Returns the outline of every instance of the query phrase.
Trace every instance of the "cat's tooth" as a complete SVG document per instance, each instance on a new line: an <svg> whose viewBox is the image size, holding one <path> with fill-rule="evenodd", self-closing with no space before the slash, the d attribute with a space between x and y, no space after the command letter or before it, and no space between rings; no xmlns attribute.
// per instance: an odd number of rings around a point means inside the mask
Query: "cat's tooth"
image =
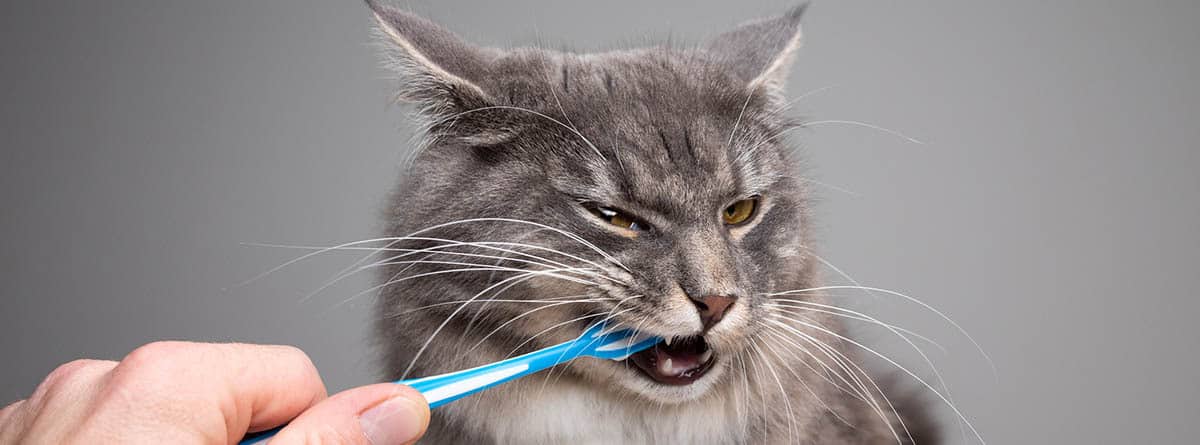
<svg viewBox="0 0 1200 445"><path fill-rule="evenodd" d="M660 363L658 369L659 372L664 375L673 375L673 364L671 358L667 358Z"/></svg>
<svg viewBox="0 0 1200 445"><path fill-rule="evenodd" d="M699 359L699 363L702 364L707 363L711 358L713 353L711 349L709 349L704 351L701 355Z"/></svg>
<svg viewBox="0 0 1200 445"><path fill-rule="evenodd" d="M672 344L673 338L674 337L666 337L665 339L664 337L664 343L667 345L665 346L669 346Z"/></svg>

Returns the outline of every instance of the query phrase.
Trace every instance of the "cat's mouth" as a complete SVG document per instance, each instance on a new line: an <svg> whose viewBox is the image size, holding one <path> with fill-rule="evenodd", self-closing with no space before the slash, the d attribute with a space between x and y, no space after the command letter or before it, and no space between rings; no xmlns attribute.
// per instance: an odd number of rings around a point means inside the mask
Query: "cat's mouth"
<svg viewBox="0 0 1200 445"><path fill-rule="evenodd" d="M668 342L664 341L649 349L632 355L627 360L632 363L644 374L656 382L668 385L689 385L702 377L712 366L715 361L712 350L701 336L694 336L685 338L676 338Z"/></svg>

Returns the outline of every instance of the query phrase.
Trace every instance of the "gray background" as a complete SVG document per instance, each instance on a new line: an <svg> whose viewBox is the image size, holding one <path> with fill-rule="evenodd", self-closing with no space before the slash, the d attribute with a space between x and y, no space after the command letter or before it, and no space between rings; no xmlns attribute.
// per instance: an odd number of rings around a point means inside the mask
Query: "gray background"
<svg viewBox="0 0 1200 445"><path fill-rule="evenodd" d="M860 282L909 292L947 313L971 332L995 360L997 375L966 340L933 315L893 298L847 294L860 308L940 340L948 352L933 352L960 406L992 443L1193 443L1200 432L1200 360L1195 359L1200 212L1197 142L1200 138L1200 2L1064 2L910 2L825 0L814 5L806 19L807 46L801 52L789 86L792 96L830 86L799 103L796 110L815 119L856 120L880 125L926 141L923 145L859 126L828 124L803 134L814 179L854 193L822 187L818 210L824 255ZM122 1L6 1L0 7L0 318L0 404L23 397L57 364L78 357L119 358L137 345L156 339L230 340L295 344L309 352L334 390L372 381L376 376L366 342L367 299L342 301L367 284L367 276L306 300L302 297L351 259L329 254L241 287L235 285L299 253L291 250L244 246L243 242L330 244L375 236L377 210L398 169L410 130L402 110L387 105L390 88L368 39L369 13L357 1ZM545 41L589 51L666 37L692 42L738 21L779 11L789 4L776 1L744 4L679 2L512 2L412 1L409 6L477 42L503 46ZM880 334L865 337L914 366L921 364Z"/></svg>

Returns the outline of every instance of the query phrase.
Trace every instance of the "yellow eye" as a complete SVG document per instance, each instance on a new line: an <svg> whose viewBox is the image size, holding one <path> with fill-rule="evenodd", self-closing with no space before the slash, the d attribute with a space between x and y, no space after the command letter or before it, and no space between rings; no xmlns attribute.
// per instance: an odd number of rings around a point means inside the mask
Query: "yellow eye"
<svg viewBox="0 0 1200 445"><path fill-rule="evenodd" d="M604 207L594 206L588 208L593 214L612 225L625 229L636 231L643 231L647 230L649 226L645 223L632 216L610 208Z"/></svg>
<svg viewBox="0 0 1200 445"><path fill-rule="evenodd" d="M726 225L736 225L744 223L754 215L757 205L758 198L751 198L738 201L725 208L721 215Z"/></svg>

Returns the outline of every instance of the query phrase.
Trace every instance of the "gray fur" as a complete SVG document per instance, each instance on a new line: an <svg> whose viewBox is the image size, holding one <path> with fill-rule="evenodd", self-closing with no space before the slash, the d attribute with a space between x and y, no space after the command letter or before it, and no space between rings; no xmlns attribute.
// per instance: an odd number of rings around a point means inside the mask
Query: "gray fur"
<svg viewBox="0 0 1200 445"><path fill-rule="evenodd" d="M816 261L810 258L806 190L782 134L795 124L783 115L782 87L788 62L799 39L800 7L774 19L751 22L698 47L658 47L594 54L577 54L530 48L503 50L475 47L425 19L368 1L379 20L387 61L400 77L399 99L415 104L427 132L386 213L387 235L398 237L463 219L498 218L526 220L579 235L616 261L554 230L496 220L454 224L421 233L421 237L474 242L519 242L554 249L597 264L590 264L546 251L502 245L509 249L599 271L609 278L577 275L595 286L544 275L515 282L501 294L487 293L471 304L428 305L464 300L516 274L510 271L439 272L463 267L452 263L499 265L519 270L545 270L528 256L474 245L403 256L408 250L387 251L394 260L383 269L377 328L388 378L428 375L475 366L570 339L597 317L555 326L582 315L623 313L613 320L662 336L696 336L702 328L688 296L729 295L739 297L729 315L705 335L719 359L711 373L688 387L663 387L616 361L582 360L436 409L426 443L896 443L889 423L908 441L890 409L884 421L865 404L838 390L799 349L770 334L770 293L819 286ZM585 204L617 208L643 219L652 228L635 236L612 229L586 210ZM733 201L760 195L759 212L745 226L725 227L719 212ZM827 333L792 322L792 327L853 358L855 350ZM542 300L582 294L597 300L565 304L489 302L485 299ZM445 242L408 238L391 244L391 249L427 249ZM806 319L834 332L844 331L836 318L812 311ZM820 292L792 296L825 304ZM445 322L445 326L418 358L423 343ZM396 283L385 281L434 273ZM500 260L469 255L502 255ZM916 421L908 427L918 437Z"/></svg>

